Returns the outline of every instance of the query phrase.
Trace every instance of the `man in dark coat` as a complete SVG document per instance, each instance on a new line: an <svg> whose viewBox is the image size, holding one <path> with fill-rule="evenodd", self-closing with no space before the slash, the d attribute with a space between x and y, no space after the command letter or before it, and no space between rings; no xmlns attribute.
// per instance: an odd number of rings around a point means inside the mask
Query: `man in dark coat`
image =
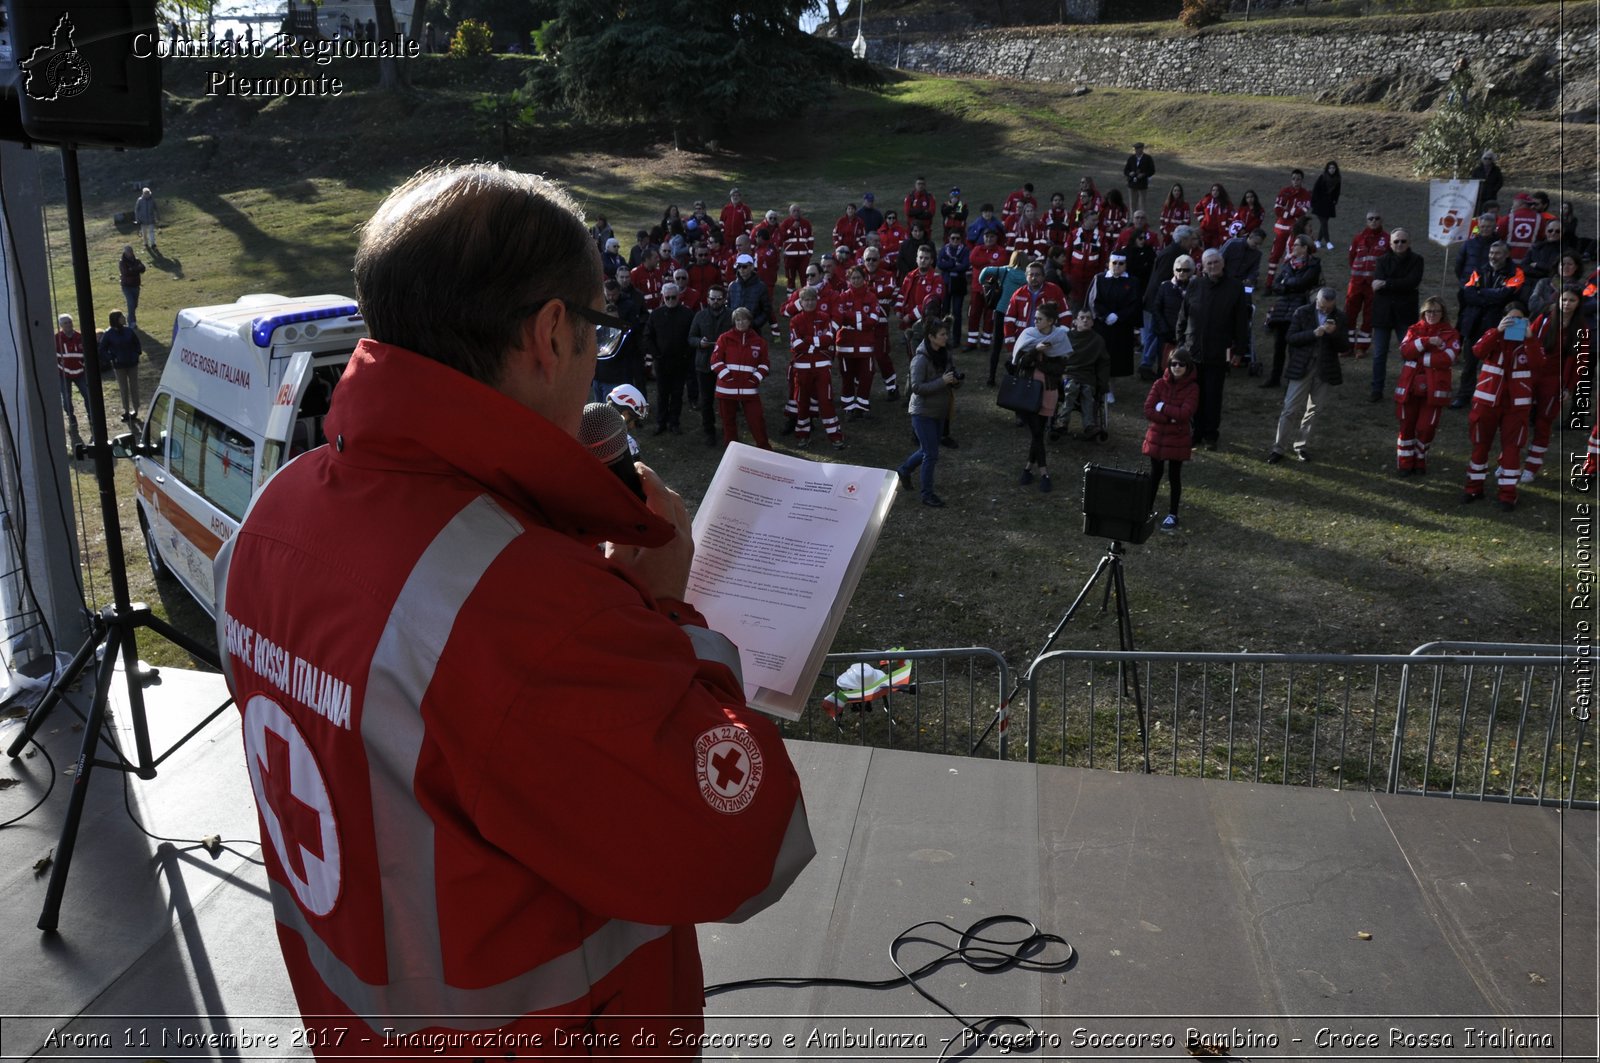
<svg viewBox="0 0 1600 1063"><path fill-rule="evenodd" d="M1216 249L1208 249L1203 253L1201 275L1188 285L1178 314L1178 343L1189 348L1199 368L1200 403L1194 426L1194 441L1212 451L1218 447L1224 383L1231 356L1242 358L1248 349L1251 300L1240 281L1225 275L1222 253Z"/></svg>
<svg viewBox="0 0 1600 1063"><path fill-rule="evenodd" d="M1497 164L1496 154L1491 150L1485 150L1479 162L1469 174L1468 179L1479 180L1479 185L1474 212L1482 211L1484 204L1498 199L1498 194L1503 184L1503 175Z"/></svg>
<svg viewBox="0 0 1600 1063"><path fill-rule="evenodd" d="M690 328L688 341L693 353L693 366L698 378L698 392L701 397L700 408L706 446L717 446L720 442L715 423L715 374L711 369L711 355L718 337L733 328L731 310L727 305L725 289L719 284L714 284L705 293L706 304L696 313Z"/></svg>
<svg viewBox="0 0 1600 1063"><path fill-rule="evenodd" d="M1332 398L1332 388L1342 384L1341 353L1348 349L1347 322L1336 306L1337 292L1332 288L1323 286L1318 292L1315 301L1294 311L1288 330L1288 357L1284 375L1288 384L1274 442L1266 458L1269 464L1281 463L1291 446L1296 457L1304 463L1313 460L1307 448L1315 418Z"/></svg>
<svg viewBox="0 0 1600 1063"><path fill-rule="evenodd" d="M1409 231L1398 227L1390 233L1390 250L1375 263L1373 279L1373 333L1371 347L1372 371L1370 401L1376 402L1386 396L1386 364L1392 334L1403 338L1406 332L1419 318L1419 290L1423 277L1424 261L1421 255L1411 250Z"/></svg>
<svg viewBox="0 0 1600 1063"><path fill-rule="evenodd" d="M599 379L605 384L629 383L643 391L646 383L642 331L648 313L644 294L633 284L630 268L620 268L616 274L617 291L614 299L616 315L629 323L630 330L615 355L616 371L620 378L613 380Z"/></svg>
<svg viewBox="0 0 1600 1063"><path fill-rule="evenodd" d="M666 432L681 433L680 419L685 381L693 366L693 353L688 339L695 314L682 304L680 289L676 283L668 282L661 289L662 304L650 313L644 329L644 344L647 357L653 365L657 381L656 407L658 422L655 435Z"/></svg>
<svg viewBox="0 0 1600 1063"><path fill-rule="evenodd" d="M756 275L754 259L748 255L739 255L736 261L736 274L727 291L728 304L731 311L742 307L750 310L752 315L751 328L758 333L764 333L766 326L772 319L772 305L770 295L764 282Z"/></svg>
<svg viewBox="0 0 1600 1063"><path fill-rule="evenodd" d="M1524 296L1525 274L1511 259L1509 249L1505 242L1497 240L1491 244L1487 263L1469 276L1458 293L1462 309L1457 324L1462 340L1461 370L1456 399L1451 404L1452 409L1464 408L1472 397L1476 384L1478 364L1473 348L1480 337L1502 319L1508 303Z"/></svg>
<svg viewBox="0 0 1600 1063"><path fill-rule="evenodd" d="M1155 335L1153 317L1158 291L1161 285L1173 277L1173 265L1178 257L1191 254L1199 245L1199 233L1191 226L1180 226L1175 229L1172 242L1157 255L1144 292L1144 323L1143 348L1139 373L1142 380L1153 381L1158 374L1157 364L1161 351L1160 339Z"/></svg>
<svg viewBox="0 0 1600 1063"><path fill-rule="evenodd" d="M1155 171L1154 159L1145 153L1145 146L1142 142L1133 144L1133 152L1125 162L1124 173L1130 193L1129 200L1129 211L1144 209L1145 204L1145 195Z"/></svg>

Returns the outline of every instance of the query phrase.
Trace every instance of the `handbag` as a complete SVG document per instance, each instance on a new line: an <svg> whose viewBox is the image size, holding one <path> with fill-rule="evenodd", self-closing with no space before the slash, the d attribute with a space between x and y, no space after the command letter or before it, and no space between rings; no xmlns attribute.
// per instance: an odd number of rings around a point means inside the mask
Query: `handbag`
<svg viewBox="0 0 1600 1063"><path fill-rule="evenodd" d="M989 279L983 282L982 286L983 290L985 307L990 310L997 309L1002 293L1002 283L997 276L991 275Z"/></svg>
<svg viewBox="0 0 1600 1063"><path fill-rule="evenodd" d="M999 380L996 401L998 406L1017 413L1028 414L1037 413L1041 407L1043 395L1043 384L1030 374L1003 377Z"/></svg>

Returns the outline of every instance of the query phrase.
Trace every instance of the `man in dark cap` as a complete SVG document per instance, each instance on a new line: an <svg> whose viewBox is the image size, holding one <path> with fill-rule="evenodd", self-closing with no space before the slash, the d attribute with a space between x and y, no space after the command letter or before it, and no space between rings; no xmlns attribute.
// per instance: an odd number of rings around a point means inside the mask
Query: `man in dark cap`
<svg viewBox="0 0 1600 1063"><path fill-rule="evenodd" d="M1145 209L1145 196L1149 183L1155 172L1153 159L1145 153L1145 143L1138 142L1133 145L1133 152L1125 162L1124 173L1130 193L1129 200L1129 212Z"/></svg>

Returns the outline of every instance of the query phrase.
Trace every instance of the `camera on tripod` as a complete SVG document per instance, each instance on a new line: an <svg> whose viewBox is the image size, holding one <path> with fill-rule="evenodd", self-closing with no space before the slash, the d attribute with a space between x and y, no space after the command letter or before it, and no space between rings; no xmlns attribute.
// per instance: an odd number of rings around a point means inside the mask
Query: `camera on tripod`
<svg viewBox="0 0 1600 1063"><path fill-rule="evenodd" d="M1148 472L1134 472L1090 464L1083 466L1083 530L1086 535L1138 545L1147 542L1156 525L1156 517L1151 508L1150 476Z"/></svg>

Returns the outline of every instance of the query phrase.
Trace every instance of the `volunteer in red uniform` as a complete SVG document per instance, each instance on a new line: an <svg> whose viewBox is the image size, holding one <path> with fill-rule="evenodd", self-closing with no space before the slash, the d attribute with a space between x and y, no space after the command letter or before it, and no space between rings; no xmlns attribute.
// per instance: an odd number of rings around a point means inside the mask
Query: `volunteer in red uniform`
<svg viewBox="0 0 1600 1063"><path fill-rule="evenodd" d="M970 250L971 272L968 285L970 306L966 333L969 349L975 336L977 344L987 348L991 342L995 316L1003 307L989 307L979 278L984 268L1005 266L1010 256L1001 244L998 233L993 228L984 230L981 243Z"/></svg>
<svg viewBox="0 0 1600 1063"><path fill-rule="evenodd" d="M1311 202L1310 193L1304 186L1304 173L1297 168L1291 171L1289 184L1280 189L1274 204L1274 240L1269 257L1269 276L1275 275L1277 266L1283 255L1294 229L1295 223L1309 213Z"/></svg>
<svg viewBox="0 0 1600 1063"><path fill-rule="evenodd" d="M927 189L926 178L919 176L914 181L913 190L905 196L903 203L903 216L908 227L912 222L918 221L922 222L924 233L930 233L934 231L935 202L931 194Z"/></svg>
<svg viewBox="0 0 1600 1063"><path fill-rule="evenodd" d="M878 228L879 246L885 266L891 273L896 271L901 246L905 242L909 234L905 226L900 223L898 213L892 209L886 213L884 223Z"/></svg>
<svg viewBox="0 0 1600 1063"><path fill-rule="evenodd" d="M766 230L756 232L749 252L754 262L756 274L766 286L770 294L776 291L780 264L784 258L779 247ZM735 271L737 268L737 259L735 259Z"/></svg>
<svg viewBox="0 0 1600 1063"><path fill-rule="evenodd" d="M1174 183L1160 208L1159 217L1161 232L1168 242L1174 240L1177 227L1189 225L1191 217L1190 204L1186 201L1183 186L1179 183Z"/></svg>
<svg viewBox="0 0 1600 1063"><path fill-rule="evenodd" d="M1564 393L1570 393L1580 386L1579 381L1587 378L1593 339L1593 323L1582 315L1580 293L1574 288L1568 288L1561 293L1555 308L1533 320L1529 333L1537 338L1546 356L1544 364L1534 377L1534 399L1528 448L1522 476L1522 483L1531 482L1543 466Z"/></svg>
<svg viewBox="0 0 1600 1063"><path fill-rule="evenodd" d="M1119 190L1111 189L1103 195L1099 218L1099 224L1107 240L1114 241L1129 228L1129 209Z"/></svg>
<svg viewBox="0 0 1600 1063"><path fill-rule="evenodd" d="M1069 209L1069 223L1073 226L1081 226L1085 215L1092 213L1098 217L1102 203L1102 199L1091 177L1085 176L1080 179L1080 186L1075 199Z"/></svg>
<svg viewBox="0 0 1600 1063"><path fill-rule="evenodd" d="M1248 189L1242 194L1239 204L1234 212L1234 216L1228 227L1228 236L1244 236L1264 226L1264 211L1256 192L1252 189Z"/></svg>
<svg viewBox="0 0 1600 1063"><path fill-rule="evenodd" d="M690 286L702 294L708 293L711 287L721 283L723 278L720 266L713 259L713 248L703 245L697 245L694 249L691 263L688 267L688 277Z"/></svg>
<svg viewBox="0 0 1600 1063"><path fill-rule="evenodd" d="M71 315L63 314L58 317L58 330L54 336L60 395L63 411L70 427L71 435L79 435L79 427L71 396L72 390L76 389L88 410L89 406L82 335L75 327Z"/></svg>
<svg viewBox="0 0 1600 1063"><path fill-rule="evenodd" d="M854 252L859 252L865 245L866 227L858 215L855 203L848 203L845 208L845 212L835 223L832 234L832 242L834 247L843 246L848 247Z"/></svg>
<svg viewBox="0 0 1600 1063"><path fill-rule="evenodd" d="M642 466L643 503L576 440L598 353L620 341L619 322L602 314L599 255L570 196L540 178L474 165L424 172L390 195L364 229L354 268L358 298L371 337L357 345L326 420L330 444L301 456L270 480L216 560L217 635L241 727L280 945L316 1055L498 1059L537 1036L546 1053L590 1055L597 1037L630 1054L633 1037L654 1036L655 1051L695 1057L694 1041L668 1041L672 1029L702 1030L703 982L694 922L741 917L770 903L805 862L809 841L797 779L776 728L745 707L737 650L682 600L694 547L684 502ZM434 298L415 299L420 270Z"/></svg>
<svg viewBox="0 0 1600 1063"><path fill-rule="evenodd" d="M1044 279L1044 267L1039 261L1028 263L1025 271L1026 283L1014 293L1005 310L1003 339L1006 346L1013 346L1017 337L1026 329L1034 326L1036 313L1040 304L1045 301L1054 302L1058 308L1065 308L1066 302L1065 297L1059 286ZM1063 309L1058 313L1070 319Z"/></svg>
<svg viewBox="0 0 1600 1063"><path fill-rule="evenodd" d="M736 238L749 232L752 220L752 209L744 202L741 190L736 187L729 192L729 202L721 209L720 218L722 229L722 238L725 245L732 247Z"/></svg>
<svg viewBox="0 0 1600 1063"><path fill-rule="evenodd" d="M1038 201L1034 194L1034 185L1030 182L1025 182L1022 187L1010 194L1003 202L1000 219L1005 228L1009 231L1021 215L1023 207L1031 204L1037 211Z"/></svg>
<svg viewBox="0 0 1600 1063"><path fill-rule="evenodd" d="M882 310L876 324L872 347L872 354L878 375L883 379L887 398L894 401L898 396L898 380L889 342L889 318L895 307L899 291L898 279L886 254L881 250L869 248L863 257L866 281ZM859 397L863 402L868 397L866 392L860 392Z"/></svg>
<svg viewBox="0 0 1600 1063"><path fill-rule="evenodd" d="M1512 262L1520 265L1531 247L1542 239L1546 226L1556 221L1554 215L1539 209L1535 204L1533 196L1527 193L1519 193L1514 200L1514 208L1497 221L1497 236L1507 243Z"/></svg>
<svg viewBox="0 0 1600 1063"><path fill-rule="evenodd" d="M1426 458L1443 410L1452 399L1452 368L1460 351L1461 335L1448 321L1444 301L1432 296L1424 304L1420 320L1409 329L1400 346L1402 366L1394 394L1399 425L1396 454L1398 471L1401 476L1426 473Z"/></svg>
<svg viewBox="0 0 1600 1063"><path fill-rule="evenodd" d="M795 430L798 447L808 447L813 414L819 417L823 428L836 450L844 446L839 419L835 409L832 384L832 363L835 346L834 322L818 309L818 292L811 288L802 288L798 300L799 311L789 321L790 360L792 379L791 402L799 414Z"/></svg>
<svg viewBox="0 0 1600 1063"><path fill-rule="evenodd" d="M1065 247L1073 227L1066 204L1064 193L1056 191L1050 195L1049 205L1042 216L1049 247Z"/></svg>
<svg viewBox="0 0 1600 1063"><path fill-rule="evenodd" d="M1376 209L1369 209L1366 214L1364 228L1358 231L1352 239L1348 255L1350 275L1347 287L1345 313L1350 329L1349 340L1357 358L1366 354L1372 340L1373 282L1376 263L1389 251L1390 235L1384 228L1382 217Z"/></svg>
<svg viewBox="0 0 1600 1063"><path fill-rule="evenodd" d="M752 326L753 316L746 307L737 307L731 316L735 327L718 338L712 352L711 367L715 377L718 412L724 431L724 444L738 441L737 414L742 411L757 446L771 450L758 386L771 370L766 342Z"/></svg>
<svg viewBox="0 0 1600 1063"><path fill-rule="evenodd" d="M833 301L829 315L836 324L835 349L841 362L840 404L855 419L869 411L875 346L882 313L878 298L867 282L867 270L857 265L848 272L848 289ZM868 248L865 259L876 265L878 251Z"/></svg>
<svg viewBox="0 0 1600 1063"><path fill-rule="evenodd" d="M788 215L779 225L773 242L782 252L786 287L796 287L815 251L814 233L810 221L803 216L800 205L792 203L788 209Z"/></svg>
<svg viewBox="0 0 1600 1063"><path fill-rule="evenodd" d="M1498 507L1511 511L1516 505L1521 473L1521 452L1527 438L1530 415L1534 406L1534 377L1544 371L1545 354L1538 340L1529 333L1525 310L1519 302L1509 304L1499 325L1484 332L1474 349L1479 367L1469 418L1470 455L1463 504L1483 499L1490 447L1498 434L1501 445L1498 474Z"/></svg>
<svg viewBox="0 0 1600 1063"><path fill-rule="evenodd" d="M930 307L930 301L938 307L935 317L943 316L943 307L947 292L945 278L935 268L935 255L931 247L923 246L917 250L917 268L905 276L898 292L895 305L908 359L912 353L911 332L922 322Z"/></svg>
<svg viewBox="0 0 1600 1063"><path fill-rule="evenodd" d="M1008 232L1007 249L1012 252L1021 251L1030 256L1042 258L1050 249L1048 231L1044 222L1036 213L1036 208L1031 204L1024 204L1019 215Z"/></svg>
<svg viewBox="0 0 1600 1063"><path fill-rule="evenodd" d="M667 272L663 269L659 252L654 249L646 250L642 263L631 270L629 274L631 283L643 298L645 311L651 311L660 306L660 297L661 289L668 276Z"/></svg>
<svg viewBox="0 0 1600 1063"><path fill-rule="evenodd" d="M1069 257L1067 278L1070 289L1071 308L1074 312L1082 308L1090 286L1095 277L1106 268L1109 241L1100 230L1097 214L1091 211L1082 216L1078 227L1072 232L1068 245Z"/></svg>
<svg viewBox="0 0 1600 1063"><path fill-rule="evenodd" d="M1203 248L1219 248L1228 237L1228 229L1235 216L1235 209L1226 188L1219 183L1214 183L1195 205L1194 212L1201 234Z"/></svg>

